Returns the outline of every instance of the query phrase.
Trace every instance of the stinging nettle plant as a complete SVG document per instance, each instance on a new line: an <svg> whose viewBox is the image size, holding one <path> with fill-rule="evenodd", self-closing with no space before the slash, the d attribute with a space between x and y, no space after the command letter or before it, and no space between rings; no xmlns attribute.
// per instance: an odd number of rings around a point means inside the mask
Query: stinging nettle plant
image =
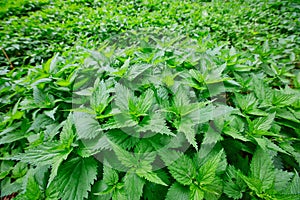
<svg viewBox="0 0 300 200"><path fill-rule="evenodd" d="M1 198L12 194L17 199L81 199L167 199L194 200L235 199L300 199L299 178L300 164L299 133L300 115L299 70L298 11L297 2L276 2L246 1L201 3L176 1L169 3L124 2L105 4L99 1L80 1L76 3L53 1L41 11L19 18L10 17L3 19L3 35L11 36L9 41L2 35L4 47L16 68L12 70L0 69L0 164ZM83 42L75 43L93 49L95 44L100 44L95 51L74 46L74 36ZM42 60L50 57L55 52L64 52L39 65ZM34 26L41 20L45 23L39 27ZM0 58L1 67L5 65L5 60ZM52 28L64 25L62 29ZM24 37L23 33L33 33ZM28 67L28 63L37 65Z"/></svg>

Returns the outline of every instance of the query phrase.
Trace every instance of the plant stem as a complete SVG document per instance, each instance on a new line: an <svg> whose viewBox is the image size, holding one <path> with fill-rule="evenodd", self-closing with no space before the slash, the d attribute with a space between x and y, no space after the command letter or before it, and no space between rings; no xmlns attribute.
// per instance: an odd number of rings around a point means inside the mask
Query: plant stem
<svg viewBox="0 0 300 200"><path fill-rule="evenodd" d="M10 65L10 69L14 69L14 67L9 58L4 49L1 47L1 49L3 53L8 61Z"/></svg>

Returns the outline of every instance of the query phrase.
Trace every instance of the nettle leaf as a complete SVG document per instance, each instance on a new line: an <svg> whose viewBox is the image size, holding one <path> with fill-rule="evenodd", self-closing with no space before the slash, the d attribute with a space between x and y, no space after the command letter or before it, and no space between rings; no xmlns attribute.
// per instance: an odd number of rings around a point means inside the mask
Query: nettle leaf
<svg viewBox="0 0 300 200"><path fill-rule="evenodd" d="M274 189L279 192L282 193L286 193L286 189L289 185L289 183L294 174L290 172L285 171L277 169L275 169L275 174Z"/></svg>
<svg viewBox="0 0 300 200"><path fill-rule="evenodd" d="M34 175L34 170L31 169L27 174L26 180L23 187L25 187L25 192L18 195L17 196L15 199L26 200L38 200L42 198L42 193L41 188L37 181L36 182L36 178Z"/></svg>
<svg viewBox="0 0 300 200"><path fill-rule="evenodd" d="M271 158L268 153L264 151L260 148L258 148L254 154L252 161L251 160L250 168L252 176L253 177L257 179L261 180L262 184L262 191L264 191L272 187L274 180L275 177L273 163Z"/></svg>
<svg viewBox="0 0 300 200"><path fill-rule="evenodd" d="M152 105L154 98L154 92L152 90L148 89L137 99L136 103L137 104L132 107L135 109L132 109L130 108L131 113L132 111L137 113L140 114L146 114L148 110L149 110Z"/></svg>
<svg viewBox="0 0 300 200"><path fill-rule="evenodd" d="M142 74L148 69L153 66L150 64L139 64L141 63L133 65L128 69L128 70L125 75L125 78L129 80L129 81L133 80L137 77Z"/></svg>
<svg viewBox="0 0 300 200"><path fill-rule="evenodd" d="M127 172L124 178L124 188L127 195L128 199L134 200L138 200L141 198L143 191L143 187L145 183L145 181L134 173L129 171L130 172Z"/></svg>
<svg viewBox="0 0 300 200"><path fill-rule="evenodd" d="M226 181L224 185L224 193L228 195L228 197L235 199L241 199L243 195L243 192L245 192L247 188L247 185L239 175L240 171L235 169L234 167L230 165L227 169L226 174Z"/></svg>
<svg viewBox="0 0 300 200"><path fill-rule="evenodd" d="M24 131L20 130L16 131L9 132L7 133L2 136L1 135L0 141L0 145L14 142L22 139L28 137L29 133L24 133Z"/></svg>
<svg viewBox="0 0 300 200"><path fill-rule="evenodd" d="M58 172L57 176L52 183L56 189L56 190L60 192L60 196L62 200L81 200L88 197L88 193L91 189L91 186L96 178L97 172L97 162L92 158L81 158L77 157L69 160L61 165Z"/></svg>
<svg viewBox="0 0 300 200"><path fill-rule="evenodd" d="M215 130L210 126L209 125L207 132L206 130L205 135L201 145L204 146L204 144L212 144L212 145L217 143L218 141L222 140L222 138L219 132Z"/></svg>
<svg viewBox="0 0 300 200"><path fill-rule="evenodd" d="M58 53L56 54L43 65L43 70L47 73L51 74L54 73L58 66L57 64L60 58L61 57L58 57L59 54Z"/></svg>
<svg viewBox="0 0 300 200"><path fill-rule="evenodd" d="M62 143L68 145L66 146L70 146L73 141L75 137L75 133L73 132L75 132L73 128L74 123L74 119L72 114L69 114L68 118L67 119L64 123L63 128L60 134L60 140Z"/></svg>
<svg viewBox="0 0 300 200"><path fill-rule="evenodd" d="M126 197L126 193L124 189L125 188L122 188L117 190L113 193L112 198L112 200L128 200L127 195Z"/></svg>
<svg viewBox="0 0 300 200"><path fill-rule="evenodd" d="M166 200L175 200L173 199L180 200L189 200L190 198L190 191L188 187L185 187L176 182L169 188L168 194L167 192Z"/></svg>
<svg viewBox="0 0 300 200"><path fill-rule="evenodd" d="M268 152L264 151L260 148L258 148L255 152L250 165L251 175L251 177L247 177L243 176L242 177L249 187L253 190L260 194L265 191L272 188L274 183L275 177L275 172L273 164L271 157Z"/></svg>
<svg viewBox="0 0 300 200"><path fill-rule="evenodd" d="M222 193L223 189L223 180L218 177L217 176L209 185L205 185L202 190L204 191L204 199L208 199L217 200L219 199Z"/></svg>
<svg viewBox="0 0 300 200"><path fill-rule="evenodd" d="M58 108L58 106L53 109L48 111L44 111L45 115L49 117L54 120L55 120L55 116L54 116Z"/></svg>
<svg viewBox="0 0 300 200"><path fill-rule="evenodd" d="M50 94L48 94L39 89L35 87L33 90L33 95L34 101L37 107L38 106L40 108L52 108L54 100L54 97Z"/></svg>
<svg viewBox="0 0 300 200"><path fill-rule="evenodd" d="M128 69L130 62L130 58L128 58L120 68L116 69L117 70L112 73L112 74L117 76L119 77L123 77L124 75L128 70Z"/></svg>
<svg viewBox="0 0 300 200"><path fill-rule="evenodd" d="M202 108L196 110L188 115L189 118L193 120L195 124L199 124L208 122L209 121L225 115L227 115L234 110L230 107L222 105L219 105L215 106L211 104L208 105Z"/></svg>
<svg viewBox="0 0 300 200"><path fill-rule="evenodd" d="M253 129L254 133L258 132L258 133L262 131L268 131L270 129L275 118L275 113L273 113L265 117L261 117L257 118L250 123L251 128Z"/></svg>
<svg viewBox="0 0 300 200"><path fill-rule="evenodd" d="M175 134L171 132L167 125L165 120L159 112L157 112L149 116L150 118L150 119L144 122L143 120L139 127L138 125L138 132L147 132L149 131L155 133L164 134L168 135L175 136Z"/></svg>
<svg viewBox="0 0 300 200"><path fill-rule="evenodd" d="M25 153L16 156L13 158L17 160L21 160L24 162L30 163L36 165L50 165L54 163L55 163L68 155L72 149L65 149L64 146L59 143L60 142L51 141L38 146L38 147L25 151Z"/></svg>
<svg viewBox="0 0 300 200"><path fill-rule="evenodd" d="M252 110L257 106L257 100L254 95L253 93L247 94L248 95L243 95L237 93L235 94L239 107L243 110L247 110L245 111Z"/></svg>
<svg viewBox="0 0 300 200"><path fill-rule="evenodd" d="M287 93L284 92L286 91L280 91L277 90L273 91L273 93L272 104L278 106L276 107L281 107L288 106L294 103L297 99L297 95L292 93L291 94Z"/></svg>
<svg viewBox="0 0 300 200"><path fill-rule="evenodd" d="M142 177L149 181L160 185L167 186L168 186L157 174L151 171L153 169L149 168L151 169L145 170L141 169L136 172L138 176Z"/></svg>
<svg viewBox="0 0 300 200"><path fill-rule="evenodd" d="M132 137L125 132L119 129L115 129L117 130L111 130L106 134L110 141L122 148L125 149L130 149L134 148L137 143L139 142L139 138L135 137Z"/></svg>
<svg viewBox="0 0 300 200"><path fill-rule="evenodd" d="M90 114L86 113L75 112L74 115L74 121L77 133L79 139L92 139L96 137L102 133L101 128L98 121L95 119L95 115Z"/></svg>
<svg viewBox="0 0 300 200"><path fill-rule="evenodd" d="M183 185L188 185L192 184L193 179L197 178L196 177L196 169L193 163L192 159L191 159L185 155L184 155L170 165L168 168L173 177L180 183Z"/></svg>
<svg viewBox="0 0 300 200"><path fill-rule="evenodd" d="M113 169L109 166L107 166L104 162L103 171L103 179L104 183L110 186L113 186L117 184L119 180L119 177L117 171Z"/></svg>
<svg viewBox="0 0 300 200"><path fill-rule="evenodd" d="M239 173L239 176L242 178L249 188L257 194L261 194L262 192L262 184L260 180L258 179L256 179L252 177L248 177L241 173Z"/></svg>
<svg viewBox="0 0 300 200"><path fill-rule="evenodd" d="M300 182L300 178L298 172L296 172L289 186L288 185L289 191L289 193L292 194L297 194L299 198L300 192L300 187L299 189Z"/></svg>
<svg viewBox="0 0 300 200"><path fill-rule="evenodd" d="M195 127L194 129L195 124L191 119L187 118L182 118L179 126L178 131L184 133L188 142L197 150L198 148L195 136L196 136L196 132Z"/></svg>
<svg viewBox="0 0 300 200"><path fill-rule="evenodd" d="M46 126L54 124L53 123L53 119L50 118L44 114L38 114L36 118L34 118L34 120L30 127L27 131L28 132L32 130L35 130L33 131L38 132L45 128Z"/></svg>
<svg viewBox="0 0 300 200"><path fill-rule="evenodd" d="M100 126L99 131L109 130L116 129L131 127L138 125L138 122L133 120L131 116L127 113L122 113L120 114L116 114L113 118L107 119L109 120L105 123L102 123Z"/></svg>
<svg viewBox="0 0 300 200"><path fill-rule="evenodd" d="M124 166L125 166L129 168L137 167L138 165L138 159L131 153L123 149L115 144L111 143L112 146L114 151L118 158Z"/></svg>
<svg viewBox="0 0 300 200"><path fill-rule="evenodd" d="M203 166L204 166L205 163L210 162L214 162L216 165L215 173L218 175L222 174L226 169L227 164L226 155L223 149L219 146L214 143L211 143L207 144L202 144L200 149L196 155L195 153L194 159L193 157L194 162L198 169Z"/></svg>
<svg viewBox="0 0 300 200"><path fill-rule="evenodd" d="M202 200L204 197L204 191L202 190L198 187L194 185L191 185L190 188L190 199L197 200Z"/></svg>
<svg viewBox="0 0 300 200"><path fill-rule="evenodd" d="M43 166L51 165L52 167L51 173L50 177L49 182L51 182L57 174L58 169L60 165L68 156L72 151L72 148L65 148L65 145L60 143L60 142L51 141L38 146L39 147L25 151L25 153L15 156L14 159L21 160L24 162L30 163L34 165Z"/></svg>
<svg viewBox="0 0 300 200"><path fill-rule="evenodd" d="M221 161L222 155L224 152L222 149L220 152L213 156L209 159L202 165L200 167L198 171L197 177L197 181L201 184L206 185L206 184L208 185L212 183L216 177L217 170Z"/></svg>
<svg viewBox="0 0 300 200"><path fill-rule="evenodd" d="M189 92L188 88L184 88L183 86L179 86L177 89L176 93L174 94L172 110L178 115L185 113L185 106L192 104L189 96Z"/></svg>
<svg viewBox="0 0 300 200"><path fill-rule="evenodd" d="M288 153L274 143L268 139L264 137L260 138L254 138L258 145L265 151L269 150L268 149L279 152L283 153L288 154Z"/></svg>
<svg viewBox="0 0 300 200"><path fill-rule="evenodd" d="M115 89L116 96L115 101L116 106L122 111L129 111L129 100L133 95L131 91L127 88L124 86L120 84L116 84Z"/></svg>
<svg viewBox="0 0 300 200"><path fill-rule="evenodd" d="M22 160L24 162L39 166L48 166L48 165L52 166L51 173L49 179L49 185L57 174L58 169L62 162L67 159L68 155L72 152L73 148L71 145L75 136L73 129L73 119L71 114L70 114L64 125L62 130L60 134L60 141L52 141L46 142L34 148L27 150L25 153L15 156L14 159Z"/></svg>
<svg viewBox="0 0 300 200"><path fill-rule="evenodd" d="M260 101L260 107L264 107L269 106L271 105L271 101L273 97L273 93L268 86L264 84L263 80L257 77L255 77L253 83L254 81L254 90L255 94Z"/></svg>
<svg viewBox="0 0 300 200"><path fill-rule="evenodd" d="M108 88L107 87L104 81L99 82L101 83L96 84L91 96L90 103L92 108L97 114L98 115L103 113L108 106L112 99L113 99L110 95L111 90Z"/></svg>

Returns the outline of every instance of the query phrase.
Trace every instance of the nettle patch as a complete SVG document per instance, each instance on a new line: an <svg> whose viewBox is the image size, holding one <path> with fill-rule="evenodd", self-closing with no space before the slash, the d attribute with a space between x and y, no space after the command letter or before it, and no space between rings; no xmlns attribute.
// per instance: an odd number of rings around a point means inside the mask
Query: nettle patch
<svg viewBox="0 0 300 200"><path fill-rule="evenodd" d="M299 166L300 162L299 145L299 89L287 86L283 88L276 86L278 79L265 75L257 56L252 56L245 52L240 52L226 43L217 43L206 38L199 40L173 35L162 34L162 30L152 30L150 35L132 32L124 34L108 41L96 51L79 48L77 52L66 52L61 56L57 55L41 66L16 70L5 73L5 87L1 87L2 93L8 97L2 100L2 108L9 111L0 115L1 173L1 196L17 193L16 199L116 199L170 199L196 199L299 199ZM12 88L17 92L12 94L4 88ZM16 102L11 109L11 102Z"/></svg>

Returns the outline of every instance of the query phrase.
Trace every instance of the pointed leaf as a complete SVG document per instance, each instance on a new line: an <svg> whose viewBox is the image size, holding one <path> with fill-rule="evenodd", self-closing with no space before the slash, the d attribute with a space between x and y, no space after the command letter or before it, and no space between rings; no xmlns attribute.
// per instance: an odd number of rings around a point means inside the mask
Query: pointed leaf
<svg viewBox="0 0 300 200"><path fill-rule="evenodd" d="M183 186L176 182L170 187L170 188L167 194L166 199L167 200L189 200L190 198L190 192L188 188Z"/></svg>
<svg viewBox="0 0 300 200"><path fill-rule="evenodd" d="M54 187L60 192L60 196L62 200L81 200L88 197L88 193L91 189L91 185L96 178L97 172L97 165L96 161L92 158L81 158L77 157L67 161L60 167L58 173L57 177L53 180Z"/></svg>
<svg viewBox="0 0 300 200"><path fill-rule="evenodd" d="M185 155L184 155L170 165L168 168L173 177L180 183L183 185L190 185L192 182L196 177L196 168L195 168L191 159Z"/></svg>
<svg viewBox="0 0 300 200"><path fill-rule="evenodd" d="M258 148L254 154L250 166L252 177L261 181L262 187L262 191L266 191L266 190L271 188L274 182L275 178L275 173L273 163L270 156L269 156L268 152L264 151L260 148Z"/></svg>
<svg viewBox="0 0 300 200"><path fill-rule="evenodd" d="M128 199L133 200L139 200L141 197L143 192L144 180L135 174L136 173L131 172L127 172L124 178L124 187L125 191L127 194Z"/></svg>

